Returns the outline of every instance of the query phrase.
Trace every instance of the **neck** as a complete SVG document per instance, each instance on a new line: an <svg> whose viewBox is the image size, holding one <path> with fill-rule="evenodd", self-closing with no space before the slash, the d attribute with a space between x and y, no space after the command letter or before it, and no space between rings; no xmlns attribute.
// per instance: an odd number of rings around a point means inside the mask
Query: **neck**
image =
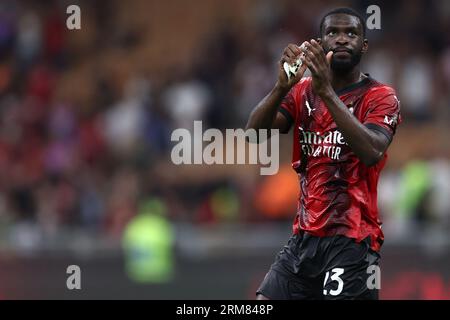
<svg viewBox="0 0 450 320"><path fill-rule="evenodd" d="M359 68L355 68L348 72L344 73L340 73L332 72L332 86L335 91L338 91L346 87L358 82L364 77L361 73Z"/></svg>

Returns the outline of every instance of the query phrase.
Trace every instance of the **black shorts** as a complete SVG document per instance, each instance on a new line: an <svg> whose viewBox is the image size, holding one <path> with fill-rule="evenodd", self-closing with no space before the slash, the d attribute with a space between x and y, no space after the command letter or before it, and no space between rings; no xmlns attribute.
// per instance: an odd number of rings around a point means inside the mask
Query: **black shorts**
<svg viewBox="0 0 450 320"><path fill-rule="evenodd" d="M287 245L278 253L275 260L256 293L275 300L307 299L325 300L338 299L364 299L377 300L379 291L379 266L380 254L370 249L370 238L358 243L353 239L341 235L329 237L318 237L305 233L293 235L289 240Z"/></svg>

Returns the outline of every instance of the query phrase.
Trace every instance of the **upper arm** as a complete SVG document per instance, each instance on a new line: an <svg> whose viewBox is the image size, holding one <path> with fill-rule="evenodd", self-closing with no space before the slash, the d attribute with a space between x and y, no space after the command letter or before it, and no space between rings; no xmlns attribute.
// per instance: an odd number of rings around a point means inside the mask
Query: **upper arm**
<svg viewBox="0 0 450 320"><path fill-rule="evenodd" d="M281 133L287 133L295 122L299 113L300 100L299 95L300 86L302 82L300 84L293 87L291 89L281 102L277 113L272 126L273 129L279 129Z"/></svg>
<svg viewBox="0 0 450 320"><path fill-rule="evenodd" d="M394 90L390 88L387 90L379 90L374 93L367 103L367 107L368 107L363 120L363 124L378 136L380 137L380 140L387 141L386 147L390 144L398 126L401 122L400 107L400 102L396 96ZM385 139L382 139L383 135Z"/></svg>
<svg viewBox="0 0 450 320"><path fill-rule="evenodd" d="M363 119L363 123L370 131L375 148L380 152L380 155L384 154L391 142L396 131L397 126L401 122L400 109L400 103L393 89L390 88L381 90L375 91L369 99L367 104L368 108Z"/></svg>
<svg viewBox="0 0 450 320"><path fill-rule="evenodd" d="M374 143L375 148L379 151L381 157L381 155L386 151L392 140L392 137L389 138L387 135L372 127L371 129L369 126L370 133L371 131L372 140Z"/></svg>
<svg viewBox="0 0 450 320"><path fill-rule="evenodd" d="M293 122L292 118L289 119L289 116L286 116L281 110L283 109L280 109L277 113L274 121L272 127L272 129L279 129L281 133L288 133L291 127Z"/></svg>

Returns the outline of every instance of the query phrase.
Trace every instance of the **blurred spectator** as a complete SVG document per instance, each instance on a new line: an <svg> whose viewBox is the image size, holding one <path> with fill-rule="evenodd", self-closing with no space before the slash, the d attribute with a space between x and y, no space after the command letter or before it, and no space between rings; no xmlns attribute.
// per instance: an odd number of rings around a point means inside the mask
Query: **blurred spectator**
<svg viewBox="0 0 450 320"><path fill-rule="evenodd" d="M174 231L169 221L165 218L166 212L166 208L163 202L157 198L151 198L141 205L138 213L126 226L122 241L126 260L126 271L128 276L134 281L141 283L163 283L171 280L174 272L174 256L173 252L174 238Z"/></svg>
<svg viewBox="0 0 450 320"><path fill-rule="evenodd" d="M402 111L407 115L412 116L414 120L418 121L430 119L431 114L430 105L432 101L433 85L432 67L426 58L413 53L413 55L406 58L406 60L401 71L398 93L402 98Z"/></svg>
<svg viewBox="0 0 450 320"><path fill-rule="evenodd" d="M145 111L145 100L148 96L149 85L144 79L134 78L127 82L123 99L109 109L104 116L104 132L110 149L114 151L119 155L123 157L129 155L131 155L137 151L138 145L143 137L146 116Z"/></svg>
<svg viewBox="0 0 450 320"><path fill-rule="evenodd" d="M197 223L229 223L238 221L240 210L240 201L238 192L234 188L225 186L220 186L209 195L200 206L197 218Z"/></svg>
<svg viewBox="0 0 450 320"><path fill-rule="evenodd" d="M293 219L293 212L296 212L297 200L299 197L299 192L298 179L290 164L282 167L277 175L265 177L255 194L254 202L257 211L268 218L275 220L288 219Z"/></svg>
<svg viewBox="0 0 450 320"><path fill-rule="evenodd" d="M185 128L192 129L193 123L196 120L200 120L204 119L209 107L211 99L211 93L205 85L199 81L194 79L187 79L182 82L177 82L166 88L163 99L166 106L174 122L174 128Z"/></svg>
<svg viewBox="0 0 450 320"><path fill-rule="evenodd" d="M34 63L39 56L41 52L42 48L42 29L41 22L39 17L36 13L32 12L26 12L18 21L17 41L16 48L16 58L17 56L19 66L25 70L28 70L28 67Z"/></svg>

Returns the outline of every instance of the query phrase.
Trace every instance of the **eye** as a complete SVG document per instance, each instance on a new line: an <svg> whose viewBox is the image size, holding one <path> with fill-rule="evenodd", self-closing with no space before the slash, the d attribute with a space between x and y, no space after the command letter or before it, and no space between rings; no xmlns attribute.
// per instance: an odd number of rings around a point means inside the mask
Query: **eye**
<svg viewBox="0 0 450 320"><path fill-rule="evenodd" d="M354 37L357 35L353 32L351 31L346 34L350 37Z"/></svg>
<svg viewBox="0 0 450 320"><path fill-rule="evenodd" d="M329 31L327 34L327 36L333 36L337 33L334 31Z"/></svg>

